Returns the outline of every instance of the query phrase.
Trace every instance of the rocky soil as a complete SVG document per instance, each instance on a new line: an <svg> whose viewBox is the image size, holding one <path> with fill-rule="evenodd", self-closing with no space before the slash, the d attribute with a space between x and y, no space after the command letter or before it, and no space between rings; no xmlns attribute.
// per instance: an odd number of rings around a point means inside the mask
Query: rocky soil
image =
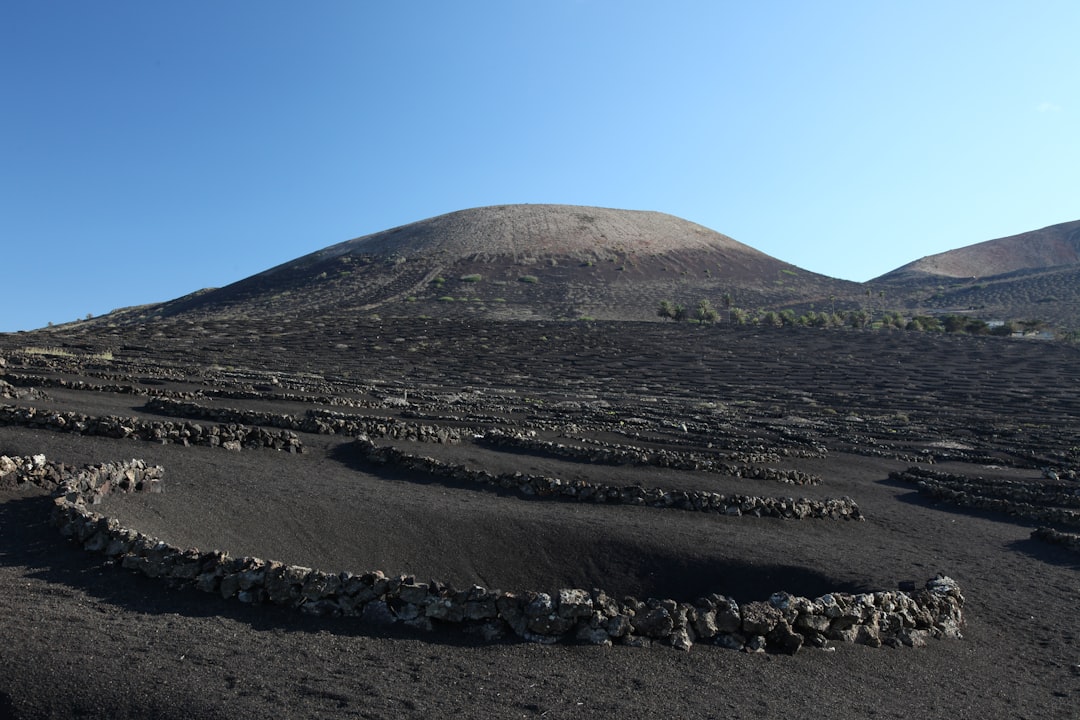
<svg viewBox="0 0 1080 720"><path fill-rule="evenodd" d="M442 621L387 624L322 605L319 613L229 597L150 577L72 542L53 527L50 491L32 483L0 482L0 717L398 717L453 713L473 717L807 717L1073 717L1080 700L1080 661L1075 632L1080 560L1075 550L1080 354L1068 346L1001 339L799 329L700 328L649 323L538 323L347 319L333 321L211 322L0 336L0 456L45 458L70 468L137 458L164 469L155 492L97 494L93 511L173 545L330 571L379 571L409 578L406 600L386 610L410 613L447 588L540 592L579 607L599 597L665 598L688 607L709 596L764 609L777 592L809 598L912 592L940 573L956 579L965 597L962 639L926 636L911 645L829 637L827 620L791 621L786 645L734 644L690 623L691 646L652 631L662 606L640 605L639 633L562 637L554 644L530 642L511 631L497 638ZM860 521L810 511L850 497Z"/></svg>

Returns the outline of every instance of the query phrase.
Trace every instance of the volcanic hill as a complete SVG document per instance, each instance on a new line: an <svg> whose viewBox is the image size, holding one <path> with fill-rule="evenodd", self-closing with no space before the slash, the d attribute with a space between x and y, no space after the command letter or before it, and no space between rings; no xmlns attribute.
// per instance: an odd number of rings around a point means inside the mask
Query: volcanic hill
<svg viewBox="0 0 1080 720"><path fill-rule="evenodd" d="M987 241L925 257L905 265L882 276L878 280L902 279L922 275L967 279L1003 275L1020 271L1045 270L1080 264L1080 221L1073 221L1011 236Z"/></svg>
<svg viewBox="0 0 1080 720"><path fill-rule="evenodd" d="M120 324L181 315L203 319L331 317L342 313L392 316L485 317L509 319L652 319L661 299L692 305L704 298L718 305L726 293L741 307L778 307L860 294L859 285L802 270L700 225L662 213L561 205L503 205L459 211L342 242L219 289L206 290L163 304L131 308L110 314L109 321Z"/></svg>
<svg viewBox="0 0 1080 720"><path fill-rule="evenodd" d="M1073 221L1011 236L983 242L919 259L871 281L868 286L893 298L893 306L932 313L961 312L987 319L1031 319L1047 324L1076 328L1080 323L1080 221Z"/></svg>

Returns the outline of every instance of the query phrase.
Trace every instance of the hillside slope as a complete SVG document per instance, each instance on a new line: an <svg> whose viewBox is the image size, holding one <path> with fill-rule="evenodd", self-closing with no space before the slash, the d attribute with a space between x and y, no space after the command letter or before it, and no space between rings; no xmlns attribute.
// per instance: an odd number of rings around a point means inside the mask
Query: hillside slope
<svg viewBox="0 0 1080 720"><path fill-rule="evenodd" d="M1080 220L1051 226L1034 231L988 241L926 257L903 266L868 283L868 287L891 298L890 305L914 313L961 313L987 320L1013 320L1036 321L1054 327L1072 329L1080 328Z"/></svg>
<svg viewBox="0 0 1080 720"><path fill-rule="evenodd" d="M1050 226L1037 230L987 241L925 257L907 264L876 279L880 281L906 280L921 276L935 276L953 278L983 278L1026 270L1044 270L1063 266L1080 264L1080 220Z"/></svg>
<svg viewBox="0 0 1080 720"><path fill-rule="evenodd" d="M773 307L858 293L859 285L807 272L702 226L664 213L559 205L505 205L459 211L336 244L219 289L203 291L164 304L135 308L110 315L110 322L140 322L160 316L229 317L257 315L288 318L319 316L326 319L341 313L379 314L388 316L495 317L514 319L642 319L653 317L658 302L665 299L692 304L705 297L718 304L723 294L731 294L741 307Z"/></svg>

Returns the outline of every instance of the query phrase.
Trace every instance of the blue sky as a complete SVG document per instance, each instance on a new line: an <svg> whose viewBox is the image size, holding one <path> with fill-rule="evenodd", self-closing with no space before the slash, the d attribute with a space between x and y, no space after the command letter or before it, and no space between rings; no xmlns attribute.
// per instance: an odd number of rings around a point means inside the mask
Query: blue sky
<svg viewBox="0 0 1080 720"><path fill-rule="evenodd" d="M454 210L503 203L563 203L661 211L695 221L805 269L861 282L928 254L1080 218L1080 4L1074 0L682 1L517 0L387 3L359 0L194 2L11 0L0 5L0 298L0 331L30 329L223 285L337 242Z"/></svg>

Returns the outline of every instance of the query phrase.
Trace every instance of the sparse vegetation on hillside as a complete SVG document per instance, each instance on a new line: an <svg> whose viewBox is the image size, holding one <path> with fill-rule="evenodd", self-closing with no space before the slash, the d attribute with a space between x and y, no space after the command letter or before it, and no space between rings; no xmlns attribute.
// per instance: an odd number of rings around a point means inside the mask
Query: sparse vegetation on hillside
<svg viewBox="0 0 1080 720"><path fill-rule="evenodd" d="M873 314L865 310L808 311L800 315L790 308L780 310L766 309L749 310L733 306L730 295L725 294L723 300L729 324L740 326L832 328L883 330L899 330L915 332L1001 336L1028 336L1047 332L1049 326L1045 321L1035 320L989 322L980 318L959 314L933 315L907 314L894 310L882 310L877 320L873 320ZM716 323L723 315L706 299L701 299L692 313L684 305L668 300L661 301L657 307L656 316L679 322L688 321L702 325ZM1074 336L1080 340L1080 333L1061 331L1055 334L1062 339Z"/></svg>

